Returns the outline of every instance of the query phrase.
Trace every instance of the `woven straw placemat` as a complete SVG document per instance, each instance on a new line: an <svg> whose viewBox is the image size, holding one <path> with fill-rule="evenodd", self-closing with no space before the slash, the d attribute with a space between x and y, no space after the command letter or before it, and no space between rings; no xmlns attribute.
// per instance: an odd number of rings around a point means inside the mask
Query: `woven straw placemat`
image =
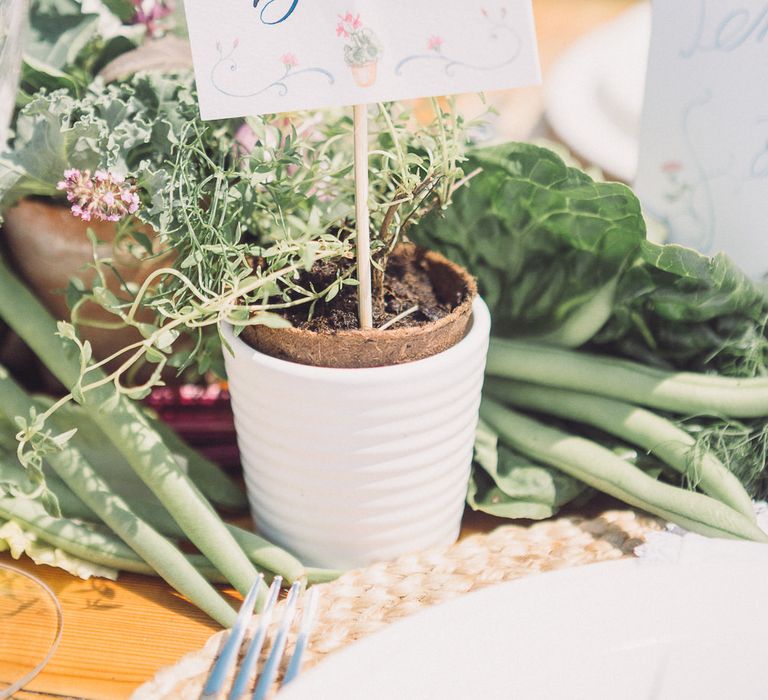
<svg viewBox="0 0 768 700"><path fill-rule="evenodd" d="M306 653L304 669L314 666L327 655L391 623L428 607L489 586L533 574L632 556L635 547L643 542L646 533L662 529L663 523L648 516L626 510L605 512L593 519L570 517L540 522L529 526L505 525L488 534L473 535L448 548L434 549L347 573L334 582L322 585L317 621ZM174 666L161 670L154 679L137 690L131 700L198 700L209 670L224 640L226 632L219 632L210 638L203 649L187 656Z"/></svg>

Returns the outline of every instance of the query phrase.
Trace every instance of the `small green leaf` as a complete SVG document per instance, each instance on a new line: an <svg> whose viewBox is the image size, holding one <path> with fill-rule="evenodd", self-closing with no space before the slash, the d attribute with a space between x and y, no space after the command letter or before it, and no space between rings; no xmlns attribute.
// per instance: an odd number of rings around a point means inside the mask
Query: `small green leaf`
<svg viewBox="0 0 768 700"><path fill-rule="evenodd" d="M150 347L145 352L145 359L149 362L154 364L162 362L166 359L166 356L156 348Z"/></svg>
<svg viewBox="0 0 768 700"><path fill-rule="evenodd" d="M86 366L90 363L92 356L92 347L90 341L87 340L83 342L81 350L81 361L84 366Z"/></svg>
<svg viewBox="0 0 768 700"><path fill-rule="evenodd" d="M156 348L162 351L170 348L179 336L179 332L173 329L166 330L161 330L161 331L155 342Z"/></svg>
<svg viewBox="0 0 768 700"><path fill-rule="evenodd" d="M58 335L62 338L68 340L75 340L77 336L75 328L72 324L64 321L58 321L57 324Z"/></svg>
<svg viewBox="0 0 768 700"><path fill-rule="evenodd" d="M341 285L337 283L332 286L329 290L325 297L326 302L332 301L338 294L341 288Z"/></svg>
<svg viewBox="0 0 768 700"><path fill-rule="evenodd" d="M242 308L242 307L231 310L228 315L231 322L235 323L240 322L247 322L250 318L250 313L247 308Z"/></svg>
<svg viewBox="0 0 768 700"><path fill-rule="evenodd" d="M93 297L98 304L106 309L113 309L120 306L121 302L112 292L104 287L97 287L93 289Z"/></svg>
<svg viewBox="0 0 768 700"><path fill-rule="evenodd" d="M48 515L55 518L61 518L62 515L58 497L51 491L47 489L42 494L40 500L43 507Z"/></svg>
<svg viewBox="0 0 768 700"><path fill-rule="evenodd" d="M51 440L55 447L59 449L63 449L66 445L77 432L77 428L75 428L68 431L52 437Z"/></svg>
<svg viewBox="0 0 768 700"><path fill-rule="evenodd" d="M155 325L147 323L140 323L137 327L139 331L144 338L148 338L152 336L159 328Z"/></svg>
<svg viewBox="0 0 768 700"><path fill-rule="evenodd" d="M81 383L79 381L74 385L73 385L70 391L75 402L82 405L84 402L84 395L82 389Z"/></svg>
<svg viewBox="0 0 768 700"><path fill-rule="evenodd" d="M73 309L87 294L81 279L77 277L72 277L69 281L66 292L66 302L69 309Z"/></svg>
<svg viewBox="0 0 768 700"><path fill-rule="evenodd" d="M131 235L141 246L147 253L152 254L153 252L153 245L152 241L150 237L144 233L140 231L134 230Z"/></svg>
<svg viewBox="0 0 768 700"><path fill-rule="evenodd" d="M130 399L138 401L142 400L147 397L151 394L151 387L137 387L133 388L124 390L124 394Z"/></svg>
<svg viewBox="0 0 768 700"><path fill-rule="evenodd" d="M282 328L288 328L292 327L291 322L278 314L265 312L261 312L254 317L254 321L261 325L271 328L277 329Z"/></svg>

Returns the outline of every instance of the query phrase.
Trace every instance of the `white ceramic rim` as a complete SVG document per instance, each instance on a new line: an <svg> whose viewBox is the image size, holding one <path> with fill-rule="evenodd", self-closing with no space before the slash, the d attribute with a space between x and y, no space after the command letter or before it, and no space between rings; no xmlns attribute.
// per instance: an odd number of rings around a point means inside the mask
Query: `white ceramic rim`
<svg viewBox="0 0 768 700"><path fill-rule="evenodd" d="M490 333L491 319L489 309L479 294L473 301L471 323L469 331L458 343L444 351L426 358L402 364L368 368L340 368L318 367L292 362L270 356L256 350L234 335L232 324L221 322L220 329L226 343L230 345L235 358L247 356L274 371L299 377L331 379L335 381L359 377L360 373L365 372L368 379L386 379L394 373L401 375L406 374L419 375L426 366L444 363L450 363L455 355L462 354L482 346L487 340ZM224 352L229 352L225 346Z"/></svg>

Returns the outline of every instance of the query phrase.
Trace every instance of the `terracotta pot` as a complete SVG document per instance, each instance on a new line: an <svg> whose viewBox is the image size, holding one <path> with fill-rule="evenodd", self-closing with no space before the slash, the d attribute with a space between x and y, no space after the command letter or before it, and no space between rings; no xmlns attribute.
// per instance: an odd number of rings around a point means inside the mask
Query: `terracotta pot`
<svg viewBox="0 0 768 700"><path fill-rule="evenodd" d="M115 224L108 222L84 222L72 215L67 207L35 200L24 200L6 212L3 237L14 269L53 315L58 319L70 320L70 313L64 293L70 279L79 278L87 284L93 280L94 272L86 267L93 259L92 245L86 234L88 228L92 229L100 241L105 241L99 252L105 256L113 255L112 244L116 236ZM104 358L141 337L132 329L108 330L81 326L79 330L81 337L90 341L96 358ZM125 281L140 284L150 272L168 263L168 258L164 256L140 263L127 252L118 250L114 255L116 269ZM87 303L81 311L87 318L114 323L117 318L92 303ZM108 279L110 289L115 292L119 291L119 282L116 276L110 272Z"/></svg>
<svg viewBox="0 0 768 700"><path fill-rule="evenodd" d="M290 339L291 353L332 366L308 366L253 349L227 325L221 329L231 352L224 352L243 469L253 516L259 530L274 541L295 552L306 564L342 568L361 566L430 547L448 545L457 539L464 509L490 329L490 315L484 302L476 296L473 278L438 254L425 254L437 294L463 293L464 299L449 317L420 328L366 332L353 330L329 335L283 328L278 334Z"/></svg>
<svg viewBox="0 0 768 700"><path fill-rule="evenodd" d="M357 85L362 88L370 87L376 82L378 61L372 61L361 65L355 65L351 66L353 77Z"/></svg>

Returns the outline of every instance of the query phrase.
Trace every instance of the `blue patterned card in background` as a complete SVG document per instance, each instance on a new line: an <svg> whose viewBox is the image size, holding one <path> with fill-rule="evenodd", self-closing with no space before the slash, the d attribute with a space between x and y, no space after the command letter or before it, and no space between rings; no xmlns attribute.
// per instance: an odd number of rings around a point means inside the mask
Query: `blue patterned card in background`
<svg viewBox="0 0 768 700"><path fill-rule="evenodd" d="M652 37L644 112L641 125L639 170L635 186L647 210L668 225L671 241L693 247L704 253L726 252L750 275L758 277L768 272L768 0L654 0Z"/></svg>

